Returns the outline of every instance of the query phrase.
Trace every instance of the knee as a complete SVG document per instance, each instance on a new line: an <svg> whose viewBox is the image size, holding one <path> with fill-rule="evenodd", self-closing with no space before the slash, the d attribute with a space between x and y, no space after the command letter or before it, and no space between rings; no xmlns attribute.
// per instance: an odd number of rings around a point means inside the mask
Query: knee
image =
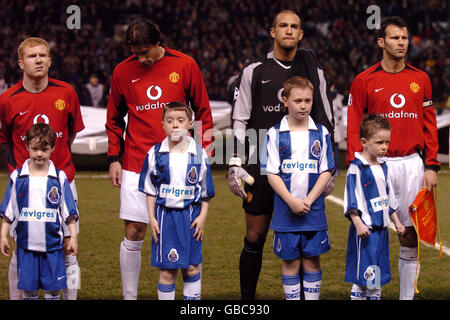
<svg viewBox="0 0 450 320"><path fill-rule="evenodd" d="M125 238L131 241L139 241L144 240L145 236L146 226L146 224L138 222L125 221Z"/></svg>
<svg viewBox="0 0 450 320"><path fill-rule="evenodd" d="M251 238L257 241L253 241L249 240L246 236L246 238L244 238L244 250L250 253L262 253L262 252L264 248L264 238L262 241L258 241L258 239L256 238Z"/></svg>

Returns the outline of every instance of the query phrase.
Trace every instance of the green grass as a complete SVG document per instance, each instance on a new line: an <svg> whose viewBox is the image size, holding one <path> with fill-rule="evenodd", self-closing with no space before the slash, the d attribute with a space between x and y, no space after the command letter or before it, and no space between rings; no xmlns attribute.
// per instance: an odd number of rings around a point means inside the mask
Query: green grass
<svg viewBox="0 0 450 320"><path fill-rule="evenodd" d="M79 261L82 272L82 281L78 299L122 299L119 259L119 247L124 235L123 221L118 217L119 203L119 190L111 186L108 179L99 175L107 176L107 172L79 172L76 182L78 191L80 214ZM211 201L203 247L204 262L203 264L202 299L215 299L236 300L240 298L238 265L245 232L244 214L241 208L241 201L229 192L224 170L213 170L216 193L216 197ZM347 240L348 222L343 216L343 208L327 200L327 213L332 250L321 257L321 264L323 275L321 299L332 300L348 300L351 285L344 282L345 263ZM422 257L418 299L450 299L450 257L445 255L442 259L437 259L438 251L421 245ZM257 293L257 299L283 299L283 292L281 282L281 262L272 252L272 232L270 232L264 250L263 263ZM155 300L158 270L150 266L150 236L148 233L143 248L140 282L138 295L139 299ZM438 206L442 238L447 248L450 244L450 203L447 198L450 193L450 172L439 173ZM399 287L397 266L399 246L395 234L390 232L392 282L383 287L382 300L398 300ZM10 258L0 256L0 300L9 299L7 275ZM334 195L343 199L345 175L343 171L337 179ZM3 174L0 178L0 193L2 196L7 183L7 176ZM177 299L182 299L182 283L180 275L177 281Z"/></svg>

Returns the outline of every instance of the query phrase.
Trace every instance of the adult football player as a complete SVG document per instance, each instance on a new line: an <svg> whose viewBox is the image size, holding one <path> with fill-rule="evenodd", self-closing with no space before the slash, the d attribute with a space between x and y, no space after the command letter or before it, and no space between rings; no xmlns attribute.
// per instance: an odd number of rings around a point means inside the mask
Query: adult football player
<svg viewBox="0 0 450 320"><path fill-rule="evenodd" d="M441 166L437 159L438 141L435 111L433 107L431 83L427 74L405 62L409 42L407 25L401 17L388 17L382 21L377 40L378 45L381 49L383 54L382 60L358 75L352 83L348 105L348 125L347 164L353 159L355 153L362 150L359 135L359 124L365 113L381 114L388 119L392 126L392 131L388 150L385 158L399 204L399 219L406 228L405 233L399 237L400 243L399 267L400 285L400 300L410 300L414 298L414 280L418 263L417 248L417 235L409 216L408 207L413 201L418 191L425 186L430 190L437 185L437 173Z"/></svg>

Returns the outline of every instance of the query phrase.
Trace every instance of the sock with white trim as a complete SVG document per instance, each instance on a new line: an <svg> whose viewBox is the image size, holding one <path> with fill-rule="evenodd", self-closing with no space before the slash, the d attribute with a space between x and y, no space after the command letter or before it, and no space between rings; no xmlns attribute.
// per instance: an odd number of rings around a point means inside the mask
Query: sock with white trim
<svg viewBox="0 0 450 320"><path fill-rule="evenodd" d="M143 241L131 241L125 238L121 244L120 249L120 262L122 283L123 293L124 300L137 300L137 294L140 271L141 265L141 250Z"/></svg>
<svg viewBox="0 0 450 320"><path fill-rule="evenodd" d="M39 300L39 298L38 291L22 291L23 295L22 296L22 300Z"/></svg>
<svg viewBox="0 0 450 320"><path fill-rule="evenodd" d="M316 272L303 272L303 285L304 289L303 289L305 297L305 300L319 300L321 286L322 274L321 270L320 270Z"/></svg>
<svg viewBox="0 0 450 320"><path fill-rule="evenodd" d="M399 262L398 267L399 268L400 288L400 300L413 300L415 291L414 290L414 281L416 274L416 269L418 264L417 278L419 276L420 268L420 264L417 258L417 247L406 247L400 246Z"/></svg>
<svg viewBox="0 0 450 320"><path fill-rule="evenodd" d="M9 290L10 296L10 300L21 300L23 296L22 295L22 291L17 288L18 282L17 261L17 257L15 252L13 250L12 255L12 257L10 263L8 273Z"/></svg>
<svg viewBox="0 0 450 320"><path fill-rule="evenodd" d="M360 286L356 284L353 284L351 291L350 299L353 300L366 300L366 288Z"/></svg>
<svg viewBox="0 0 450 320"><path fill-rule="evenodd" d="M44 300L60 300L60 292L58 291L44 291Z"/></svg>
<svg viewBox="0 0 450 320"><path fill-rule="evenodd" d="M183 276L184 286L183 290L184 300L200 300L201 292L201 274L200 272L198 273L193 275L187 276Z"/></svg>
<svg viewBox="0 0 450 320"><path fill-rule="evenodd" d="M65 262L67 281L67 288L62 290L63 294L63 300L77 300L77 292L80 287L80 269L78 264L77 255L65 255Z"/></svg>
<svg viewBox="0 0 450 320"><path fill-rule="evenodd" d="M366 300L381 300L381 288L375 289L371 289L367 288L366 291Z"/></svg>
<svg viewBox="0 0 450 320"><path fill-rule="evenodd" d="M157 284L158 300L175 300L175 283L173 284L162 284L158 282Z"/></svg>
<svg viewBox="0 0 450 320"><path fill-rule="evenodd" d="M282 282L286 300L300 300L300 278L299 274L298 274L290 276L282 275Z"/></svg>

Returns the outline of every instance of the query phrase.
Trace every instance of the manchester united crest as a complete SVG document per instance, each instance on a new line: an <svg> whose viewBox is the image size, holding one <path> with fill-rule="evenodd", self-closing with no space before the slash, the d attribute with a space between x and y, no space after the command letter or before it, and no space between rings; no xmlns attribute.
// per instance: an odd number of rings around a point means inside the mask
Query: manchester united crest
<svg viewBox="0 0 450 320"><path fill-rule="evenodd" d="M173 83L177 83L179 81L180 77L180 75L176 72L172 72L169 76L169 80Z"/></svg>
<svg viewBox="0 0 450 320"><path fill-rule="evenodd" d="M66 105L65 101L63 99L59 99L55 101L55 105L56 109L60 110L61 111L65 109Z"/></svg>
<svg viewBox="0 0 450 320"><path fill-rule="evenodd" d="M415 93L419 92L420 87L418 83L414 82L412 82L411 84L410 82L410 87L411 91Z"/></svg>

